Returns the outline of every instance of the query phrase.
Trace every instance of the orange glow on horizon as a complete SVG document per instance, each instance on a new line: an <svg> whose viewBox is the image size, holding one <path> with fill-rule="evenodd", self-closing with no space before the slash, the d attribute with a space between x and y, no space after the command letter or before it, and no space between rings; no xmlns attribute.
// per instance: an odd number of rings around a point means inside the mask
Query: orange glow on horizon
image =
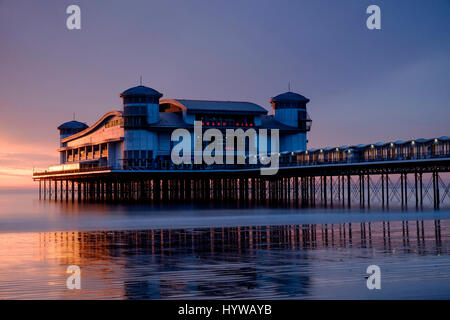
<svg viewBox="0 0 450 320"><path fill-rule="evenodd" d="M19 188L32 187L36 185L31 178L33 169L41 169L45 168L49 165L54 164L58 162L58 155L54 145L43 145L39 143L33 144L33 143L18 141L11 141L0 136L0 188L4 189L11 188Z"/></svg>

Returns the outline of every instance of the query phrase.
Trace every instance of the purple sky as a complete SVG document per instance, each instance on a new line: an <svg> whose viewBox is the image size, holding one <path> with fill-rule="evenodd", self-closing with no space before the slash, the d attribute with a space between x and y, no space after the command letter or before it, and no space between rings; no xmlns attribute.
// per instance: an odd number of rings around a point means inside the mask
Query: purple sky
<svg viewBox="0 0 450 320"><path fill-rule="evenodd" d="M309 148L450 135L450 36L450 2L445 0L423 1L367 1L363 0L327 1L205 0L165 1L40 1L0 0L0 107L2 123L0 127L0 180L15 170L24 177L30 165L43 166L57 161L58 134L56 126L71 119L75 111L77 120L91 124L108 110L121 108L118 93L138 83L141 74L145 84L163 93L165 98L183 98L251 101L270 109L269 98L285 91L290 80L292 90L311 98L308 111L314 123L309 138ZM366 28L366 7L374 3L381 7L382 29L371 31ZM82 29L70 31L66 27L66 6L76 4L81 7Z"/></svg>

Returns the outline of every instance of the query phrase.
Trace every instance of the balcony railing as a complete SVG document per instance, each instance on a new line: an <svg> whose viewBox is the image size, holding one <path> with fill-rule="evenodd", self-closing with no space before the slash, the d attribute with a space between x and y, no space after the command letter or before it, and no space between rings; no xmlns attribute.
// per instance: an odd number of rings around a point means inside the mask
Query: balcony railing
<svg viewBox="0 0 450 320"><path fill-rule="evenodd" d="M105 171L110 170L113 168L110 166L104 166L100 167L92 167L76 169L71 170L53 171L47 171L49 170L41 171L37 171L33 172L33 177L35 177L49 175L65 174L76 173L90 172Z"/></svg>
<svg viewBox="0 0 450 320"><path fill-rule="evenodd" d="M252 164L215 164L211 165L201 164L185 164L175 165L169 160L151 160L147 159L139 165L133 165L127 164L120 168L115 168L110 166L90 167L86 167L72 170L54 171L47 171L33 172L34 177L50 175L103 171L115 169L132 170L209 170L257 169L265 167L270 167L270 165ZM325 157L322 159L317 159L309 161L296 160L297 154L280 155L279 164L279 168L298 167L303 167L338 164L349 164L391 161L408 161L428 159L450 158L450 152L440 152L431 154L425 153L421 153L413 155L407 154L398 154L392 157L384 157L386 156L366 158L356 154L349 155L344 159L329 160Z"/></svg>

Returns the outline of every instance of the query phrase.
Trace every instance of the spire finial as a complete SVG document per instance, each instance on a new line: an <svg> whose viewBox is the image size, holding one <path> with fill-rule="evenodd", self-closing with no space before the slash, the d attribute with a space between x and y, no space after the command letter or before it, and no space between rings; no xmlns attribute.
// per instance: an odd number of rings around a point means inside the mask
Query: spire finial
<svg viewBox="0 0 450 320"><path fill-rule="evenodd" d="M76 116L75 112L74 114L73 112L73 120L75 120Z"/></svg>
<svg viewBox="0 0 450 320"><path fill-rule="evenodd" d="M289 80L288 85L288 92L291 92L291 84Z"/></svg>
<svg viewBox="0 0 450 320"><path fill-rule="evenodd" d="M140 84L142 87L142 74L140 77Z"/></svg>

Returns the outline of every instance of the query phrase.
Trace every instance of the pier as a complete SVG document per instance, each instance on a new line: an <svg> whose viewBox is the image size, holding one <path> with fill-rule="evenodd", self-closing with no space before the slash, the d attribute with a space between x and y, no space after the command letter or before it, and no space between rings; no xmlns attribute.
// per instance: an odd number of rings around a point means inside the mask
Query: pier
<svg viewBox="0 0 450 320"><path fill-rule="evenodd" d="M383 157L385 147L366 146L359 149L353 147L349 158L349 149L338 151L348 156L337 155L337 149L306 151L280 155L280 167L276 175L266 176L260 174L260 167L249 165L224 166L220 167L208 166L187 168L182 166L170 166L170 163L149 166L145 168L131 167L118 168L106 167L81 168L73 170L34 172L33 179L39 182L39 199L46 199L72 201L108 201L177 202L238 202L245 205L260 204L279 204L297 206L353 207L351 206L369 207L375 203L387 208L391 205L412 206L417 208L431 205L436 209L450 200L450 186L445 178L450 171L450 153L447 139L433 145L434 153L418 154L412 147L409 154L397 153L389 157ZM416 148L419 143L408 143Z"/></svg>
<svg viewBox="0 0 450 320"><path fill-rule="evenodd" d="M275 204L299 206L316 206L369 207L377 202L383 207L400 204L403 208L411 205L440 207L450 196L445 176L450 170L450 136L322 148L307 150L307 135L310 131L312 121L307 112L309 98L289 90L270 99L274 114L269 115L268 110L252 102L178 99L161 99L163 94L152 88L140 85L121 92L124 108L107 112L91 126L74 120L61 124L58 128L60 133L59 164L42 171L33 172L33 179L39 182L39 198L44 199L72 201L88 201L189 202L238 203L244 205L260 204L265 205Z"/></svg>

